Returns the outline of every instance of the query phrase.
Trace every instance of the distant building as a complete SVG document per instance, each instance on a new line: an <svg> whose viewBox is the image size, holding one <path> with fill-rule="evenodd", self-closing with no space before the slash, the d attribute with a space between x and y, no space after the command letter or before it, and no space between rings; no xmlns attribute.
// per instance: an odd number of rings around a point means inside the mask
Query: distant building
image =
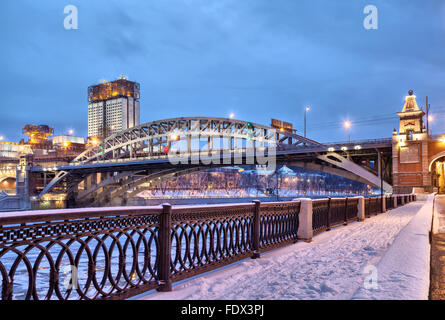
<svg viewBox="0 0 445 320"><path fill-rule="evenodd" d="M0 158L18 158L20 145L18 143L8 142L0 142Z"/></svg>
<svg viewBox="0 0 445 320"><path fill-rule="evenodd" d="M88 99L89 103L88 110L88 137L95 137L104 138L113 134L140 124L140 87L139 83L129 81L126 77L122 77L117 80L88 87Z"/></svg>
<svg viewBox="0 0 445 320"><path fill-rule="evenodd" d="M38 149L47 150L52 149L52 144L49 138L54 133L54 129L46 125L40 125L26 124L22 130L23 134L27 135L28 139L27 144L29 144L32 149Z"/></svg>
<svg viewBox="0 0 445 320"><path fill-rule="evenodd" d="M55 136L52 138L52 142L55 149L59 149L66 150L82 152L85 150L86 142L85 143L85 138L81 137L77 137L69 135L61 135L59 136Z"/></svg>

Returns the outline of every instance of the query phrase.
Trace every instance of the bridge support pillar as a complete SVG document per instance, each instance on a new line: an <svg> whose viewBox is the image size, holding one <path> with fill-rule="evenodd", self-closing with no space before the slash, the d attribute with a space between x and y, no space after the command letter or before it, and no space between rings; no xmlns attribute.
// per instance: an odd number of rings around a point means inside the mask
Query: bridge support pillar
<svg viewBox="0 0 445 320"><path fill-rule="evenodd" d="M298 239L303 240L307 242L311 242L313 237L312 220L312 200L307 198L300 199L296 199L296 201L300 201L301 204L299 216L299 226L297 235Z"/></svg>
<svg viewBox="0 0 445 320"><path fill-rule="evenodd" d="M363 196L359 196L361 197L358 197L358 220L360 221L364 221L365 219L365 198Z"/></svg>
<svg viewBox="0 0 445 320"><path fill-rule="evenodd" d="M97 177L98 175L97 173L93 173L91 176L91 184L92 186L96 186L98 181Z"/></svg>
<svg viewBox="0 0 445 320"><path fill-rule="evenodd" d="M77 206L77 199L76 201L79 191L79 187L78 183L75 182L77 181L73 181L73 182L69 184L68 188L70 191L69 193L68 191L68 196L66 202L66 207L69 208L76 208Z"/></svg>

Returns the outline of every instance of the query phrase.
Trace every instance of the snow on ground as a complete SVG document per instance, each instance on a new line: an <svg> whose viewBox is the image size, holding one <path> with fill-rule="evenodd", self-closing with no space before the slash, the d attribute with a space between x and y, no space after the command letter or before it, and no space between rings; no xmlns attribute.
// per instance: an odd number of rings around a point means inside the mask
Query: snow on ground
<svg viewBox="0 0 445 320"><path fill-rule="evenodd" d="M433 196L431 196L423 207L404 229L399 233L394 242L383 257L377 266L378 276L378 290L365 290L362 286L353 297L355 299L401 299L405 300L412 299L428 299L429 292L430 258L430 250L429 233L431 229L433 206Z"/></svg>
<svg viewBox="0 0 445 320"><path fill-rule="evenodd" d="M428 209L420 211L425 202L415 202L360 222L352 223L345 227L339 227L316 236L311 243L299 242L293 245L263 254L261 258L256 260L248 259L237 264L175 285L173 292L148 294L140 299L189 299L193 300L242 299L264 300L293 299L345 299L424 298L425 276L421 277L426 261L424 241ZM363 270L369 265L377 266L382 276L381 291L368 293L362 289L366 275ZM416 288L423 288L417 293L412 290L406 293L402 291L410 287L413 282ZM421 245L403 245L407 242L421 241ZM416 275L412 268L421 267ZM407 230L401 233L408 224ZM404 265L413 262L412 266ZM412 259L405 259L412 255Z"/></svg>
<svg viewBox="0 0 445 320"><path fill-rule="evenodd" d="M434 234L443 233L445 233L445 195L436 195L434 205L434 213L433 232Z"/></svg>

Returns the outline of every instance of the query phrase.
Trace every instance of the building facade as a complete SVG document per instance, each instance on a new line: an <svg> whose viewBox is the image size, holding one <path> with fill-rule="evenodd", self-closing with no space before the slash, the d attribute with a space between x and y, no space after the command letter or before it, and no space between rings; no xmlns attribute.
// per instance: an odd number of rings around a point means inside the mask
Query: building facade
<svg viewBox="0 0 445 320"><path fill-rule="evenodd" d="M136 126L140 124L140 87L139 83L130 81L122 76L120 79L95 85L88 88L88 99L89 103L88 110L88 136L104 138L123 130Z"/></svg>

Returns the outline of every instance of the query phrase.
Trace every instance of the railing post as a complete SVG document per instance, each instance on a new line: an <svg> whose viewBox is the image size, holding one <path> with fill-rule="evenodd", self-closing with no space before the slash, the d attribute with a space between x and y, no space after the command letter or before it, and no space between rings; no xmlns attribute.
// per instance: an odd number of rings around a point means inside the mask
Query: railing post
<svg viewBox="0 0 445 320"><path fill-rule="evenodd" d="M344 225L347 225L347 219L348 221L347 217L348 203L348 197L346 197L345 201L344 216Z"/></svg>
<svg viewBox="0 0 445 320"><path fill-rule="evenodd" d="M258 199L253 201L254 205L254 209L253 226L252 240L253 242L252 244L253 254L251 258L254 259L260 258L260 209L261 203Z"/></svg>
<svg viewBox="0 0 445 320"><path fill-rule="evenodd" d="M364 201L364 215L366 220L367 216L368 214L369 216L369 207L370 201L369 203L369 198L365 198Z"/></svg>
<svg viewBox="0 0 445 320"><path fill-rule="evenodd" d="M162 212L160 216L159 239L160 244L159 267L158 271L159 283L159 287L156 289L161 292L167 292L172 291L171 270L170 272L171 262L171 214L172 208L170 204L162 204Z"/></svg>
<svg viewBox="0 0 445 320"><path fill-rule="evenodd" d="M10 280L9 275L8 277L3 279L2 284L1 300L12 300L13 284L12 280Z"/></svg>
<svg viewBox="0 0 445 320"><path fill-rule="evenodd" d="M386 213L387 209L386 211L386 198L387 197L383 196L381 198L381 207L382 213Z"/></svg>
<svg viewBox="0 0 445 320"><path fill-rule="evenodd" d="M358 221L364 221L365 219L365 198L363 196L359 196L358 199Z"/></svg>
<svg viewBox="0 0 445 320"><path fill-rule="evenodd" d="M330 226L331 214L331 202L332 198L330 196L328 199L328 205L327 222L327 227L326 231L330 231L331 230Z"/></svg>
<svg viewBox="0 0 445 320"><path fill-rule="evenodd" d="M400 197L401 197L401 206L405 205L405 198L402 194Z"/></svg>
<svg viewBox="0 0 445 320"><path fill-rule="evenodd" d="M313 212L312 207L312 200L308 198L297 199L301 202L299 217L299 226L297 235L299 239L303 240L307 242L311 242L313 234L312 223L312 216Z"/></svg>
<svg viewBox="0 0 445 320"><path fill-rule="evenodd" d="M396 209L398 205L397 200L397 196L392 195L391 198L392 196L393 204L393 208Z"/></svg>

